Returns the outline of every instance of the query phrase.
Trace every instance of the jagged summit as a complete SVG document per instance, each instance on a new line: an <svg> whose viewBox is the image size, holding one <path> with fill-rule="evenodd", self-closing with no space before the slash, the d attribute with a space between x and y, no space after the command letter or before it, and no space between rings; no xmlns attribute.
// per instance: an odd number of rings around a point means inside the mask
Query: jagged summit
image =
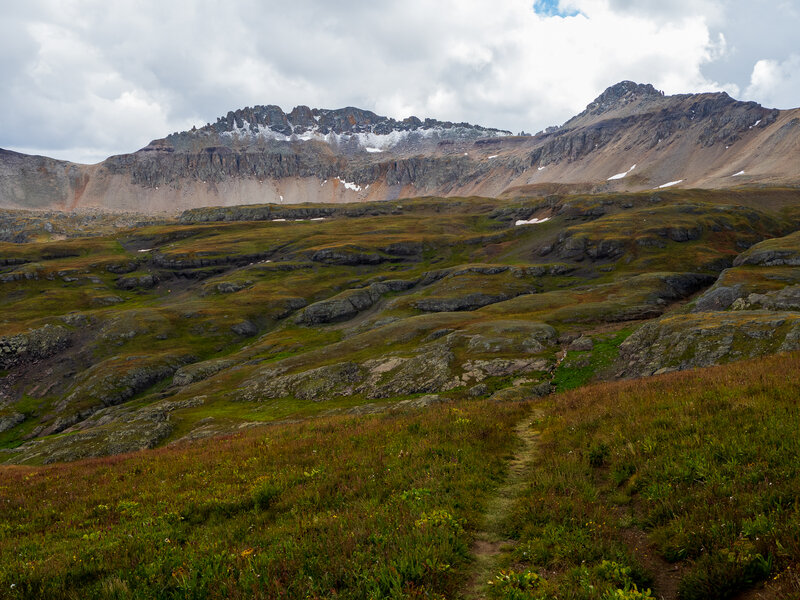
<svg viewBox="0 0 800 600"><path fill-rule="evenodd" d="M279 106L273 105L262 106L258 105L228 112L225 117L220 117L212 127L220 133L246 127L255 132L261 126L286 135L306 133L310 131L317 131L323 134L332 133L364 133L387 134L393 131L407 131L419 129L439 128L446 129L458 128L473 129L483 132L511 133L492 128L488 128L463 122L457 123L427 118L423 120L415 116L411 116L399 121L392 118L378 115L371 111L353 107L348 107L337 109L321 109L300 105L293 108L289 113L285 113Z"/></svg>
<svg viewBox="0 0 800 600"><path fill-rule="evenodd" d="M157 140L149 146L162 148L167 145L179 151L194 148L199 139L218 145L229 145L234 142L254 142L273 141L284 142L318 140L346 149L379 152L422 141L471 140L483 137L508 136L511 132L462 122L457 123L413 116L400 120L379 115L374 112L353 107L334 109L322 109L299 105L286 114L278 105L258 105L229 112L215 122L199 129L173 134L162 140Z"/></svg>
<svg viewBox="0 0 800 600"><path fill-rule="evenodd" d="M664 96L663 92L655 89L651 84L640 84L626 80L609 87L587 106L586 111L595 114L604 112L612 108L616 108L631 102L644 100L650 98L660 98Z"/></svg>
<svg viewBox="0 0 800 600"><path fill-rule="evenodd" d="M650 84L641 84L631 81L625 80L609 87L600 94L597 98L587 105L586 109L566 122L562 127L570 127L587 124L587 122L600 118L624 116L640 111L644 107L663 100L667 96Z"/></svg>
<svg viewBox="0 0 800 600"><path fill-rule="evenodd" d="M632 81L625 80L607 88L580 113L563 124L559 130L589 126L606 120L623 119L633 116L641 117L658 113L664 118L674 119L683 117L686 112L696 117L703 117L715 115L720 119L725 112L734 113L744 111L768 111L755 102L742 102L734 99L724 92L714 92L687 94L667 95L650 84L640 84Z"/></svg>

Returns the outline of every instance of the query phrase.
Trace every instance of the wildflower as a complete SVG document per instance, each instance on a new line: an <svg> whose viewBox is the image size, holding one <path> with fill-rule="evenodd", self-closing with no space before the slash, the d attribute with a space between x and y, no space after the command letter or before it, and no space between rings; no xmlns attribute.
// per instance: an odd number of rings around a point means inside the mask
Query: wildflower
<svg viewBox="0 0 800 600"><path fill-rule="evenodd" d="M243 550L240 555L242 557L247 557L253 554L254 553L254 549L252 548L248 548L244 550Z"/></svg>

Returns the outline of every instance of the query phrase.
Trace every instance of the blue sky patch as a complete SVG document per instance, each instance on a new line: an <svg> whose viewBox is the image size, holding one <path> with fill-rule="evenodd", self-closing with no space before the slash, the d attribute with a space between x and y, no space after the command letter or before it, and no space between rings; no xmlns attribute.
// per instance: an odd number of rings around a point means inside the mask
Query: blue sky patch
<svg viewBox="0 0 800 600"><path fill-rule="evenodd" d="M579 14L579 11L575 10L562 10L559 6L559 0L536 0L533 5L534 11L538 14L549 16L570 17Z"/></svg>

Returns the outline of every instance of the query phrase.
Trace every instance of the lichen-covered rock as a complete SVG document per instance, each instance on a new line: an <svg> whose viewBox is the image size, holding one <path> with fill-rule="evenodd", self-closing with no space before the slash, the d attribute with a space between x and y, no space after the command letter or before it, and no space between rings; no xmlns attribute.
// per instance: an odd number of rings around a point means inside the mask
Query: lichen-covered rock
<svg viewBox="0 0 800 600"><path fill-rule="evenodd" d="M481 382L490 377L504 377L534 373L543 373L549 371L552 362L545 359L490 359L488 360L476 360L466 361L462 366L464 372L450 385L454 387Z"/></svg>
<svg viewBox="0 0 800 600"><path fill-rule="evenodd" d="M25 421L25 415L17 412L12 412L14 413L0 415L0 433L7 431L15 427Z"/></svg>
<svg viewBox="0 0 800 600"><path fill-rule="evenodd" d="M242 400L255 401L285 397L292 397L320 402L334 396L350 396L358 394L371 398L382 398L442 392L455 386L450 367L455 356L444 346L435 346L414 356L390 356L369 360L363 363L345 362L309 369L294 373L284 374L286 367L279 364L259 372L237 390L237 397Z"/></svg>
<svg viewBox="0 0 800 600"><path fill-rule="evenodd" d="M573 351L588 351L592 350L594 346L591 338L587 336L581 336L570 343L568 350Z"/></svg>
<svg viewBox="0 0 800 600"><path fill-rule="evenodd" d="M431 393L444 391L453 385L448 385L452 377L451 370L451 364L454 359L454 354L445 347L435 347L410 358L399 361L389 369L385 370L377 380L370 380L367 384L360 387L359 391L371 398L384 398L422 393Z"/></svg>
<svg viewBox="0 0 800 600"><path fill-rule="evenodd" d="M417 300L413 302L413 306L418 309L427 312L443 312L470 311L495 303L510 299L510 295L504 293L490 294L479 292L474 292L454 297L430 297Z"/></svg>
<svg viewBox="0 0 800 600"><path fill-rule="evenodd" d="M253 284L252 280L248 280L244 281L226 281L217 283L215 287L216 291L220 293L227 294L233 293L240 291L249 287Z"/></svg>
<svg viewBox="0 0 800 600"><path fill-rule="evenodd" d="M747 298L739 298L740 302L736 305L730 306L734 310L749 310L760 309L784 311L788 310L793 311L800 310L800 285L791 285L778 290L769 291L761 294L755 293L748 294Z"/></svg>
<svg viewBox="0 0 800 600"><path fill-rule="evenodd" d="M158 276L153 274L148 273L137 276L120 277L116 282L117 287L124 290L145 289L150 289L154 287L158 284L159 280Z"/></svg>
<svg viewBox="0 0 800 600"><path fill-rule="evenodd" d="M243 400L256 401L286 397L294 397L307 400L318 401L323 401L332 396L341 396L352 395L357 384L364 380L365 374L361 366L352 362L343 362L286 375L274 376L274 371L268 370L261 373L252 381L239 389L239 398Z"/></svg>
<svg viewBox="0 0 800 600"><path fill-rule="evenodd" d="M138 267L138 262L131 260L127 261L123 261L111 263L106 266L106 270L111 273L122 275L135 271Z"/></svg>
<svg viewBox="0 0 800 600"><path fill-rule="evenodd" d="M252 337L258 333L258 329L255 324L248 320L244 320L231 326L231 331L237 335L244 337Z"/></svg>
<svg viewBox="0 0 800 600"><path fill-rule="evenodd" d="M212 359L180 367L173 376L172 385L185 386L195 382L203 380L215 374L236 364L234 360L228 359Z"/></svg>
<svg viewBox="0 0 800 600"><path fill-rule="evenodd" d="M154 356L117 356L96 364L83 373L68 395L60 401L56 408L59 417L38 434L45 435L61 432L92 415L104 407L121 404L160 381L172 376L179 367L196 359L183 355L156 355Z"/></svg>
<svg viewBox="0 0 800 600"><path fill-rule="evenodd" d="M39 459L44 464L73 461L88 458L105 456L153 448L170 434L173 428L169 421L152 421L145 418L124 423L117 423L71 434L66 436L57 436L30 442L17 449L22 451L7 462L17 464Z"/></svg>
<svg viewBox="0 0 800 600"><path fill-rule="evenodd" d="M800 314L788 312L711 312L669 316L646 324L621 343L619 361L621 375L632 377L637 377L697 367L705 367L782 351L788 351L800 348Z"/></svg>
<svg viewBox="0 0 800 600"><path fill-rule="evenodd" d="M553 343L557 336L556 330L551 326L541 322L508 319L475 324L456 333L449 338L452 344L466 344L469 354L503 354L507 355L532 354L540 352Z"/></svg>
<svg viewBox="0 0 800 600"><path fill-rule="evenodd" d="M733 266L753 265L764 266L800 266L800 250L792 248L783 248L775 247L775 240L768 240L771 244L762 243L755 246L738 256L734 261Z"/></svg>
<svg viewBox="0 0 800 600"><path fill-rule="evenodd" d="M470 397L477 398L486 396L489 392L489 389L487 385L483 383L480 383L473 386L469 389L467 393Z"/></svg>
<svg viewBox="0 0 800 600"><path fill-rule="evenodd" d="M742 285L735 285L733 286L718 286L709 290L697 299L693 308L693 312L723 311L731 307L735 301L741 297L742 293Z"/></svg>
<svg viewBox="0 0 800 600"><path fill-rule="evenodd" d="M49 357L67 348L71 343L71 332L64 327L47 324L43 327L19 334L10 336L0 337L0 368L8 369L23 363L31 362Z"/></svg>
<svg viewBox="0 0 800 600"><path fill-rule="evenodd" d="M383 262L387 259L380 254L360 251L349 248L324 248L313 253L310 260L317 262L336 265L347 265L351 266L364 265L375 265Z"/></svg>
<svg viewBox="0 0 800 600"><path fill-rule="evenodd" d="M173 432L170 416L174 411L199 406L205 402L205 395L181 400L168 400L156 402L140 408L133 408L125 404L102 408L66 429L69 435L32 440L15 449L18 453L7 462L17 464L39 459L46 464L57 462L64 462L154 448Z"/></svg>
<svg viewBox="0 0 800 600"><path fill-rule="evenodd" d="M391 292L405 291L413 287L418 282L403 280L387 280L373 283L364 288L347 290L331 298L309 305L297 316L297 322L311 325L328 323L346 320L352 318L361 312L370 308L379 301L384 294Z"/></svg>

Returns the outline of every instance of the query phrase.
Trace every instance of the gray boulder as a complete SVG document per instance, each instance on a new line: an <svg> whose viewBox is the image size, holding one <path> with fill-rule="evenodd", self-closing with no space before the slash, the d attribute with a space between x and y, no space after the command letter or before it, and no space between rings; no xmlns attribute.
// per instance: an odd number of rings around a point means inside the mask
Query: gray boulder
<svg viewBox="0 0 800 600"><path fill-rule="evenodd" d="M742 293L742 285L736 285L734 286L721 286L712 288L702 295L695 303L693 308L693 312L723 311L731 307L737 299L741 297Z"/></svg>

